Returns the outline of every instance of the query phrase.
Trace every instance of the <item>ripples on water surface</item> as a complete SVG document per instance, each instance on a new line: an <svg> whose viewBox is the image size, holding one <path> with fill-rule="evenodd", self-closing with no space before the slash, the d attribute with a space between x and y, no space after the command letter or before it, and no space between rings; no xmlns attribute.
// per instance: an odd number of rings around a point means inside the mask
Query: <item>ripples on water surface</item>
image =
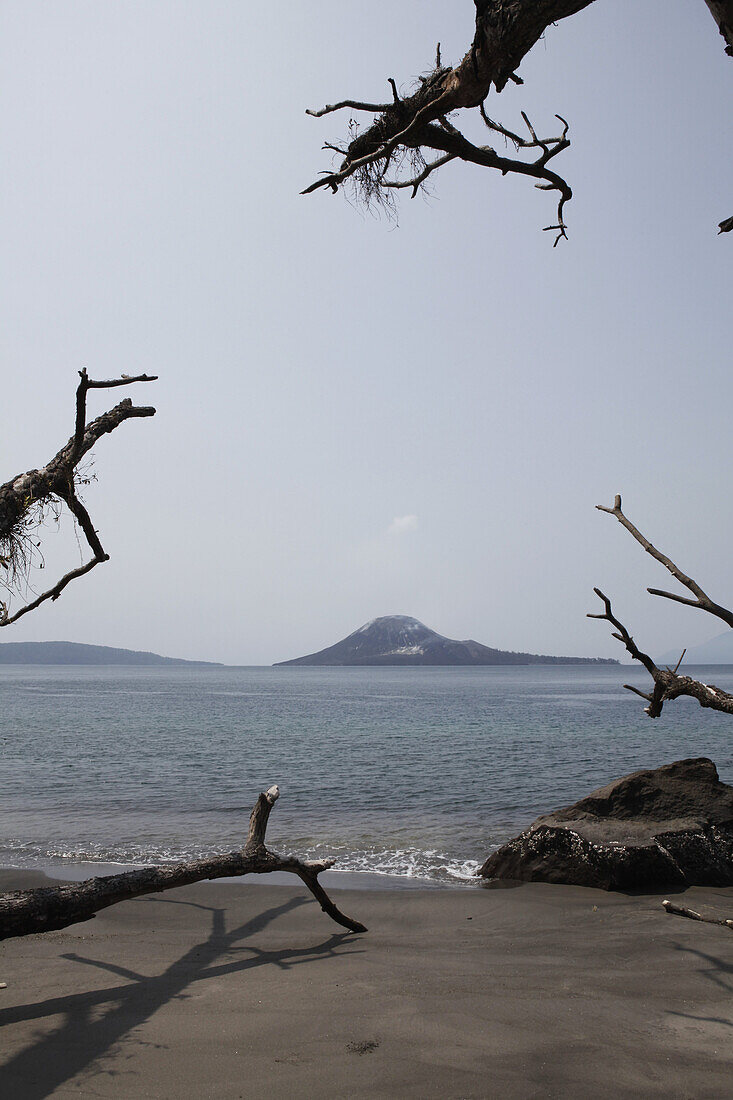
<svg viewBox="0 0 733 1100"><path fill-rule="evenodd" d="M277 781L283 794L271 817L267 838L272 847L306 856L335 855L341 869L454 883L467 880L489 851L542 813L571 802L623 773L688 756L711 755L725 781L733 783L733 727L730 720L683 699L667 707L661 720L647 719L639 699L622 690L623 681L645 684L638 670L613 666L532 666L508 668L214 669L149 669L0 666L0 747L3 761L0 791L0 866L62 866L70 862L160 862L240 847L257 793ZM697 670L703 679L733 691L733 666Z"/></svg>

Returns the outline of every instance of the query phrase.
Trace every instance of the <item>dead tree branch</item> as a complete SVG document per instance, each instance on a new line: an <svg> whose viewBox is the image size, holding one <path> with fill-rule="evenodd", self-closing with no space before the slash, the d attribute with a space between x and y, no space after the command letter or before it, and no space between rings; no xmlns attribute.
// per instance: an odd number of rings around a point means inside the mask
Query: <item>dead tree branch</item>
<svg viewBox="0 0 733 1100"><path fill-rule="evenodd" d="M604 605L604 613L588 614L589 618L607 620L615 629L611 635L622 643L632 659L640 663L652 677L654 687L649 694L625 683L624 687L647 701L646 712L652 718L660 717L665 702L684 696L695 698L703 708L733 715L733 695L717 687L678 673L685 650L674 669L658 667L649 655L640 650L626 628L613 613L610 600L598 587L593 590ZM616 495L613 508L596 505L599 510L615 516L649 554L667 568L697 598L691 599L649 587L648 592L690 606L702 609L733 626L733 613L711 600L698 584L684 573L664 554L660 551L627 519L622 510L621 495Z"/></svg>
<svg viewBox="0 0 733 1100"><path fill-rule="evenodd" d="M562 208L573 195L568 183L559 176L544 169L548 159L569 146L566 123L562 139L554 139L544 147L530 127L533 140L517 142L517 149L542 148L541 156L532 163L500 156L490 147L476 147L454 127L445 125L448 115L459 110L481 109L492 87L500 92L508 82L521 83L516 71L522 59L550 25L589 6L590 0L476 0L476 26L472 47L457 67L443 66L439 47L433 71L422 78L413 93L401 99L392 83L393 102L376 104L350 99L305 113L318 118L344 108L377 116L363 132L355 130L339 169L324 174L301 192L306 195L325 186L335 193L350 179L366 200L379 199L379 188L412 188L414 196L430 174L450 160L458 159L509 174L529 175L541 181L541 188L561 191L557 224L546 228L558 230L555 243L567 235ZM447 154L408 178L399 176L400 150L438 149ZM441 128L447 139L436 144L436 133ZM390 163L394 170L391 177L386 177Z"/></svg>
<svg viewBox="0 0 733 1100"><path fill-rule="evenodd" d="M541 147L543 153L534 161L524 161L499 155L491 146L477 146L470 142L453 127L446 128L433 125L425 127L425 145L447 153L466 162L496 168L504 175L509 174L525 175L542 181L534 185L539 189L559 192L557 212L557 223L544 227L544 231L557 231L554 246L562 239L567 239L566 226L563 216L564 206L572 197L572 190L563 178L546 167L548 161L571 144L567 137L568 123L556 115L565 126L560 137L538 140L527 117L523 112L524 118L532 133L534 140L525 142L519 148Z"/></svg>
<svg viewBox="0 0 733 1100"><path fill-rule="evenodd" d="M653 679L654 685L652 692L647 694L632 685L624 684L624 688L646 700L648 705L643 709L652 718L660 717L665 702L684 696L696 699L701 707L733 715L733 696L722 689L682 675L668 668L660 669L649 655L640 650L626 628L613 613L609 599L599 588L593 590L603 602L605 610L602 614L588 613L587 617L609 621L615 628L612 636L622 642L632 658L642 664Z"/></svg>
<svg viewBox="0 0 733 1100"><path fill-rule="evenodd" d="M382 184L383 187L397 189L408 188L412 188L412 193L411 198L415 198L427 178L434 171L455 158L455 154L447 154L428 164L419 174L413 178L402 180L385 180Z"/></svg>
<svg viewBox="0 0 733 1100"><path fill-rule="evenodd" d="M542 143L524 116L532 137L527 142L501 125L489 121L483 106L492 87L500 93L509 81L523 84L516 71L526 54L552 25L587 8L594 0L474 0L476 12L474 39L468 52L456 67L443 66L439 46L433 70L421 78L412 93L400 99L394 80L390 78L394 102L374 103L349 98L306 113L316 119L343 109L375 116L370 125L361 131L352 118L351 139L338 169L324 173L300 193L308 194L325 187L336 193L349 181L364 202L384 202L384 188L413 188L413 197L433 172L450 160L459 159L510 174L530 175L545 182L535 185L544 190L558 190L560 195L557 224L545 228L556 231L555 245L567 235L562 209L572 196L570 185L559 176L542 172L548 160L569 146L566 122L563 137ZM455 127L451 127L455 140L451 148L430 141L431 133L453 113L478 108L490 128L514 141L517 149L542 148L541 158L533 162L500 158L489 146L478 150ZM399 174L406 149L420 153L427 148L440 149L452 156L434 161L428 170L419 170L406 179ZM727 44L727 53L733 52L733 0L705 0ZM721 233L733 228L733 218L720 223Z"/></svg>
<svg viewBox="0 0 733 1100"><path fill-rule="evenodd" d="M265 846L265 834L271 810L280 793L276 785L259 796L251 814L247 841L242 849L225 855L183 862L170 866L155 866L116 875L95 878L54 888L42 888L0 895L0 940L60 929L93 918L98 911L125 900L190 884L203 880L284 871L293 873L301 879L328 915L339 924L355 932L365 932L367 927L342 913L320 885L317 876L334 865L335 860L302 861L295 857L277 855Z"/></svg>
<svg viewBox="0 0 733 1100"><path fill-rule="evenodd" d="M91 380L83 368L76 394L75 433L46 466L21 474L0 486L0 568L6 572L0 583L10 594L27 579L36 545L33 535L44 519L45 509L61 502L68 507L82 531L93 556L88 562L68 572L54 585L11 615L7 603L0 600L0 627L9 625L47 600L56 600L68 584L108 559L89 514L77 494L79 463L102 436L111 432L128 419L154 416L155 408L136 406L128 399L86 424L86 400L89 389L106 389L156 380L157 376L139 375L106 380Z"/></svg>
<svg viewBox="0 0 733 1100"><path fill-rule="evenodd" d="M724 918L718 918L704 915L697 912L686 907L677 905L668 900L662 902L663 907L667 913L684 917L697 921L719 925L727 928L733 931L733 920Z"/></svg>
<svg viewBox="0 0 733 1100"><path fill-rule="evenodd" d="M733 0L706 0L707 5L719 29L721 35L726 43L725 53L733 58Z"/></svg>
<svg viewBox="0 0 733 1100"><path fill-rule="evenodd" d="M685 587L694 594L695 600L674 593L654 588L646 589L651 594L690 606L699 608L721 619L729 626L733 628L733 612L713 601L694 580L685 574L664 554L655 547L627 518L622 511L621 495L616 495L613 508L596 505L599 510L615 516L618 520L642 546L647 553L660 563Z"/></svg>
<svg viewBox="0 0 733 1100"><path fill-rule="evenodd" d="M325 106L320 110L310 109L306 109L306 114L312 117L319 118L331 113L347 108L352 110L373 113L382 113L390 108L390 104L377 104L362 102L351 100L343 100L335 104Z"/></svg>

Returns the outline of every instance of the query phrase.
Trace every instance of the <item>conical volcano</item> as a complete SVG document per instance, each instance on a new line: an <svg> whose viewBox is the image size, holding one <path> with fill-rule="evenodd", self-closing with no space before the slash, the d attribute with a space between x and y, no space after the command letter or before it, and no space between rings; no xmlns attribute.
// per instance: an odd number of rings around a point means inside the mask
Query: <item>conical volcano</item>
<svg viewBox="0 0 733 1100"><path fill-rule="evenodd" d="M341 641L320 651L287 661L278 664L285 665L344 666L373 665L519 665L536 663L551 664L603 663L614 664L619 662L601 658L561 657L506 651L489 647L472 640L459 641L442 636L411 616L394 615L380 617L369 621Z"/></svg>

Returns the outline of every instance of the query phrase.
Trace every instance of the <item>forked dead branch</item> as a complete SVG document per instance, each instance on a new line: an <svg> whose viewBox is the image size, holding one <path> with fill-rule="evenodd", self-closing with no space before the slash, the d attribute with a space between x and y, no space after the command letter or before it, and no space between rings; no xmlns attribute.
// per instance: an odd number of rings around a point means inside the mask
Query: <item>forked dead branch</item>
<svg viewBox="0 0 733 1100"><path fill-rule="evenodd" d="M0 585L8 594L8 600L0 602L0 626L8 626L47 600L56 600L71 581L84 575L110 557L103 548L90 516L78 494L78 486L83 480L79 472L79 463L102 436L111 432L128 419L154 416L154 407L134 406L129 398L87 424L86 401L89 389L107 389L156 380L157 376L139 375L106 380L91 380L83 368L76 394L76 414L74 435L44 467L18 475L0 486ZM28 580L37 544L35 536L49 509L59 508L66 505L76 520L92 553L90 560L62 576L57 583L11 614L8 601Z"/></svg>
<svg viewBox="0 0 733 1100"><path fill-rule="evenodd" d="M557 221L544 229L556 232L554 244L567 237L563 214L565 205L572 197L572 190L565 179L547 167L549 161L570 146L567 121L557 114L563 130L559 136L540 139L525 112L521 114L530 136L523 137L491 119L485 111L483 98L476 104L486 128L513 143L517 152L533 149L539 151L535 159L524 160L500 154L490 145L476 145L455 127L448 117L455 109L453 103L456 97L443 87L444 79L454 71L441 66L439 45L435 68L429 76L421 78L421 87L409 97L400 98L394 79L389 81L393 91L393 102L389 104L364 103L348 100L305 113L317 118L343 109L380 115L367 130L360 132L357 123L351 122L352 139L347 148L330 144L323 146L344 157L338 169L324 174L301 193L306 194L327 186L335 193L347 181L353 186L357 199L392 208L391 190L410 188L413 199L435 171L452 161L459 160L498 170L502 175L517 174L534 178L538 189L558 192ZM439 157L427 161L424 150L443 153Z"/></svg>
<svg viewBox="0 0 733 1100"><path fill-rule="evenodd" d="M674 669L658 667L651 657L639 649L630 633L613 612L610 599L597 587L595 592L604 604L604 613L588 614L590 618L606 620L615 628L612 636L622 642L632 659L642 664L652 678L654 686L650 693L646 693L631 685L623 685L626 689L640 696L647 701L646 712L652 718L660 717L664 703L685 695L696 699L702 707L733 715L733 695L714 685L704 683L678 672L682 658ZM662 564L695 598L690 598L664 590L653 588L646 589L651 594L706 611L733 627L733 612L712 600L694 579L684 574L673 561L654 546L628 519L622 511L621 495L616 495L612 509L598 504L597 509L615 517L653 558Z"/></svg>
<svg viewBox="0 0 733 1100"><path fill-rule="evenodd" d="M476 12L475 33L470 49L457 66L443 66L439 43L434 67L407 96L400 96L395 79L388 79L392 94L389 102L370 102L349 98L305 113L317 118L346 109L352 114L349 141L342 145L327 143L322 147L342 156L338 169L324 172L301 193L306 195L325 187L335 193L346 184L352 186L358 199L392 208L394 189L410 189L414 197L435 171L456 160L536 179L536 188L558 192L556 222L544 228L555 233L554 245L567 236L563 210L573 194L566 180L548 167L548 162L569 146L568 123L557 114L563 128L559 136L541 140L523 112L530 138L525 138L489 117L484 106L492 87L499 94L509 82L523 83L516 71L524 57L542 37L549 26L588 7L594 0L474 0ZM458 111L477 109L489 130L513 143L516 151L539 150L536 159L502 156L490 145L474 145L450 120ZM726 52L733 56L733 0L705 0L726 43ZM367 127L361 130L353 115L375 115ZM733 218L727 218L718 225L721 233L733 229ZM432 160L432 152L442 154Z"/></svg>
<svg viewBox="0 0 733 1100"><path fill-rule="evenodd" d="M335 860L302 861L294 856L280 856L265 847L265 835L271 809L279 796L279 787L273 786L259 796L251 814L247 841L242 849L228 854L182 862L169 866L153 866L125 873L95 878L54 888L43 888L0 895L0 940L56 930L93 918L96 912L125 900L195 883L203 880L284 871L298 876L320 904L322 910L337 923L353 932L365 932L367 927L341 912L318 881L318 876L334 865Z"/></svg>

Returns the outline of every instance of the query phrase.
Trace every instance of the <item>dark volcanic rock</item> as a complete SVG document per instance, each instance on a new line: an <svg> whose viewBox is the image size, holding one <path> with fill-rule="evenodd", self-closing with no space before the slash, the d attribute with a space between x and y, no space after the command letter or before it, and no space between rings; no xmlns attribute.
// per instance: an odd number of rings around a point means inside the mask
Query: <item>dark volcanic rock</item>
<svg viewBox="0 0 733 1100"><path fill-rule="evenodd" d="M483 878L550 882L617 890L654 890L695 885L733 886L733 788L719 781L716 765L705 757L675 762L653 770L638 771L597 790L575 804L539 818L526 831L493 853L478 872Z"/></svg>

